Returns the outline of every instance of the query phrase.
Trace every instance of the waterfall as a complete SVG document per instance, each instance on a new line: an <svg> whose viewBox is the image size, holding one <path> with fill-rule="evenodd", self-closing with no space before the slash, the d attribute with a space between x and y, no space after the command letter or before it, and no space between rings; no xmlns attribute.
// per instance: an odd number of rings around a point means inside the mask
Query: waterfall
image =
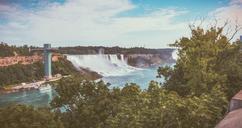
<svg viewBox="0 0 242 128"><path fill-rule="evenodd" d="M104 76L118 76L125 75L130 72L137 70L137 68L130 66L127 63L127 61L121 53L121 55L111 54L100 54L96 55L67 55L67 59L72 62L72 63L76 68L80 70L80 66L82 68L90 69L88 70L94 71Z"/></svg>
<svg viewBox="0 0 242 128"><path fill-rule="evenodd" d="M178 59L178 50L177 49L173 51L172 53L172 57L175 61L176 60Z"/></svg>

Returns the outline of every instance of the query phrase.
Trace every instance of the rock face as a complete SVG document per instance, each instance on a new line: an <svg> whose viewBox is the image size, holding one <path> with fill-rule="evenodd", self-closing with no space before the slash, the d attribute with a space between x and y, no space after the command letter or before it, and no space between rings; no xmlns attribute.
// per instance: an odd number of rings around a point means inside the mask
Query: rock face
<svg viewBox="0 0 242 128"><path fill-rule="evenodd" d="M9 65L20 64L25 64L23 65L30 64L34 64L32 63L40 61L42 60L42 56L34 55L32 56L18 56L4 57L0 57L0 67L11 66Z"/></svg>
<svg viewBox="0 0 242 128"><path fill-rule="evenodd" d="M30 64L34 64L32 63L43 61L43 56L37 55L32 55L30 56L16 56L4 57L0 57L0 67L4 67L16 64L21 64L25 65ZM60 54L54 53L52 57L52 61L55 62L59 61L60 58L62 58L64 57Z"/></svg>
<svg viewBox="0 0 242 128"><path fill-rule="evenodd" d="M88 69L87 69L80 67L80 71L79 71L82 76L86 79L91 80L96 80L102 78L102 75L98 74L97 72L91 71Z"/></svg>
<svg viewBox="0 0 242 128"><path fill-rule="evenodd" d="M154 66L158 66L162 64L169 63L174 63L175 61L172 57L172 55L170 54L127 54L123 57L125 57L125 59L127 59L128 64L135 67L145 67Z"/></svg>

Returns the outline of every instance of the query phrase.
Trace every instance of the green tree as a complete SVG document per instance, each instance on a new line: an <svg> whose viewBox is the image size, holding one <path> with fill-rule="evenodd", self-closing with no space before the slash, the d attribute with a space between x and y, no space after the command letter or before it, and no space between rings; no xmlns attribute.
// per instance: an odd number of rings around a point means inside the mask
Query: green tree
<svg viewBox="0 0 242 128"><path fill-rule="evenodd" d="M0 54L0 58L1 57L13 56L17 54L18 55L25 55L23 56L31 55L31 53L29 51L29 47L26 45L19 47L14 46L10 46L5 43L1 42L0 45L0 52L1 50Z"/></svg>
<svg viewBox="0 0 242 128"><path fill-rule="evenodd" d="M46 108L39 108L39 109L31 107L32 106L18 105L13 105L8 107L2 108L0 108L0 120L1 128L64 128L58 117L56 117L54 113L50 113L52 112L48 109Z"/></svg>
<svg viewBox="0 0 242 128"><path fill-rule="evenodd" d="M169 128L207 128L214 127L218 120L222 118L224 109L226 108L226 99L223 92L221 92L219 88L212 90L213 93L209 94L203 94L199 96L194 96L182 97L174 91L170 91L165 89L156 82L152 81L147 90L142 90L137 84L127 84L123 89L117 88L109 89L109 86L101 82L93 82L79 79L72 77L74 78L68 78L61 80L55 91L60 95L52 101L51 106L54 108L64 124L66 128L75 128L79 127L94 128L120 128L118 127L127 128L152 128L156 127Z"/></svg>
<svg viewBox="0 0 242 128"><path fill-rule="evenodd" d="M157 82L151 82L149 86L148 90L140 90L138 86L133 85L129 85L122 89L121 92L125 92L120 99L119 110L116 116L108 118L107 122L108 122L110 128L120 128L118 127L127 128L131 127L138 128L152 128L156 127L167 128L207 128L214 127L219 119L220 120L222 116L222 112L226 106L223 104L226 104L226 100L223 93L219 91L215 90L213 95L203 95L199 97L194 96L192 97L183 97L179 96L176 92L169 91L160 86ZM213 99L216 95L217 99Z"/></svg>
<svg viewBox="0 0 242 128"><path fill-rule="evenodd" d="M118 101L118 97L115 96L116 92L118 95L119 91L119 90L110 91L110 90L107 85L102 82L95 82L77 79L76 77L71 77L73 78L62 79L59 84L56 88L56 90L59 95L53 99L51 105L54 109L58 110L65 109L65 112L61 113L59 113L64 123L66 128L80 128L78 127L92 128L105 127L106 125L105 120L110 116L115 115L116 111L116 107L115 107Z"/></svg>
<svg viewBox="0 0 242 128"><path fill-rule="evenodd" d="M168 90L172 90L177 92L183 96L190 95L194 95L198 96L204 93L211 93L212 88L219 86L225 93L228 99L232 97L237 91L241 89L242 85L242 69L241 56L239 50L239 42L230 43L227 37L222 34L224 27L217 28L213 27L207 30L197 27L199 28L192 28L192 34L190 38L184 37L179 40L172 45L178 48L179 53L179 57L174 68L168 67L162 67L158 69L158 76L164 76L167 81L163 84Z"/></svg>

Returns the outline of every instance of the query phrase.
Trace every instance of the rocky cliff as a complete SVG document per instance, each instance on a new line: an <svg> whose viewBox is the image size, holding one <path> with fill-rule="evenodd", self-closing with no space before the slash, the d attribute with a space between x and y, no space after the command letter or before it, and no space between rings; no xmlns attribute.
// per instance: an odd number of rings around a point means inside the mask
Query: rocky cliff
<svg viewBox="0 0 242 128"><path fill-rule="evenodd" d="M136 67L145 67L154 66L158 66L162 64L169 63L174 63L175 61L172 57L171 53L169 54L126 54L125 57L126 58L129 65Z"/></svg>

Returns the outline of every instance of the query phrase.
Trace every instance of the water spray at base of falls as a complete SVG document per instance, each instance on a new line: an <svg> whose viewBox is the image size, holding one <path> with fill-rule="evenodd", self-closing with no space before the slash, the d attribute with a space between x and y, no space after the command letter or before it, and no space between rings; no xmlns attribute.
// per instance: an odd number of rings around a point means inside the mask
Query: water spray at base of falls
<svg viewBox="0 0 242 128"><path fill-rule="evenodd" d="M127 61L122 54L100 54L96 55L67 55L67 59L72 62L72 63L76 68L80 70L80 67L83 68L93 71L94 71L105 77L110 76L120 76L125 75L131 72L138 70L138 68L133 67L127 64Z"/></svg>

